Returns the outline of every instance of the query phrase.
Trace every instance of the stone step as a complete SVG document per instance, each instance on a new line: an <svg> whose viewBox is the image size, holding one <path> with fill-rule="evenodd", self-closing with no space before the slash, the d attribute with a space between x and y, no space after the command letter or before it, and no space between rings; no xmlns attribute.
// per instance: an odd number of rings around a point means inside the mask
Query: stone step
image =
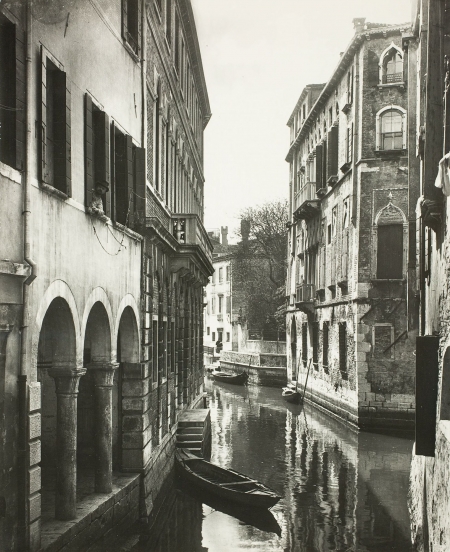
<svg viewBox="0 0 450 552"><path fill-rule="evenodd" d="M195 434L185 434L181 435L177 434L177 442L188 441L202 442L203 440L201 435Z"/></svg>
<svg viewBox="0 0 450 552"><path fill-rule="evenodd" d="M202 446L202 443L197 441L185 441L181 442L177 442L177 447L179 448L188 449L192 449L201 450Z"/></svg>
<svg viewBox="0 0 450 552"><path fill-rule="evenodd" d="M190 426L192 427L182 427L177 429L177 435L190 434L195 434L202 435L204 431L204 427L194 427Z"/></svg>
<svg viewBox="0 0 450 552"><path fill-rule="evenodd" d="M197 427L203 429L204 425L205 424L201 421L185 420L179 420L178 423L178 427L182 428L189 427Z"/></svg>

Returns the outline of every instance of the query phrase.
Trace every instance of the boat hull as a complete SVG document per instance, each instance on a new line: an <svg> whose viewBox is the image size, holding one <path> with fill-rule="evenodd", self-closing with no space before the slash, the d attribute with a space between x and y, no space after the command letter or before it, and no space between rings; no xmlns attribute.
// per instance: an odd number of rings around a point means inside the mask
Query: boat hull
<svg viewBox="0 0 450 552"><path fill-rule="evenodd" d="M243 385L247 382L248 378L247 373L243 372L239 374L229 374L222 372L216 373L218 372L213 372L213 376L215 381L216 381L238 385Z"/></svg>
<svg viewBox="0 0 450 552"><path fill-rule="evenodd" d="M178 450L176 454L177 466L177 470L184 480L204 491L229 501L241 504L262 508L269 508L276 504L281 498L263 484L251 479L244 475L232 470L227 470L204 460L193 456L183 451Z"/></svg>
<svg viewBox="0 0 450 552"><path fill-rule="evenodd" d="M301 401L301 397L300 392L288 388L284 388L282 392L282 396L285 401L290 403L293 404L299 404Z"/></svg>

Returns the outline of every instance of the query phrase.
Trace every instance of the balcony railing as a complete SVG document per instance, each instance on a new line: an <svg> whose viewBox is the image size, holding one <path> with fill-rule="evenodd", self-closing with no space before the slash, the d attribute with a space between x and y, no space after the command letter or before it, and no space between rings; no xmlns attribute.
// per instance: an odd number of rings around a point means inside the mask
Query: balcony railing
<svg viewBox="0 0 450 552"><path fill-rule="evenodd" d="M314 302L315 298L316 287L315 284L299 284L296 289L296 303L310 303Z"/></svg>
<svg viewBox="0 0 450 552"><path fill-rule="evenodd" d="M316 195L316 184L312 182L307 182L296 194L294 200L294 217L296 220L303 219L307 220L315 216L320 211L319 200Z"/></svg>
<svg viewBox="0 0 450 552"><path fill-rule="evenodd" d="M180 215L172 216L172 231L173 235L178 242L183 245L198 245L206 256L212 263L212 254L213 248L205 229L201 221L197 215L193 214L182 214Z"/></svg>
<svg viewBox="0 0 450 552"><path fill-rule="evenodd" d="M317 199L316 194L315 183L308 182L295 194L295 210L299 207L306 201L313 200Z"/></svg>

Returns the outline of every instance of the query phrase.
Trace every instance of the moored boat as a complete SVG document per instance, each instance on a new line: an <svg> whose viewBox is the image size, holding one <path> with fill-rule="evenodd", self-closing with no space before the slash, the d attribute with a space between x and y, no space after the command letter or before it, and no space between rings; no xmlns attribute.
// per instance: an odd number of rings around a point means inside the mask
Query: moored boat
<svg viewBox="0 0 450 552"><path fill-rule="evenodd" d="M247 382L248 378L248 374L244 372L237 374L230 374L223 372L212 372L214 380L222 382L230 383L238 385L243 385Z"/></svg>
<svg viewBox="0 0 450 552"><path fill-rule="evenodd" d="M282 389L282 396L284 400L290 403L297 404L299 403L301 399L301 395L299 391L290 387L286 387Z"/></svg>
<svg viewBox="0 0 450 552"><path fill-rule="evenodd" d="M177 468L182 476L187 481L203 490L211 493L226 500L261 508L269 508L277 503L281 499L276 493L263 484L245 475L228 469L222 468L203 459L197 457L179 448L176 452Z"/></svg>

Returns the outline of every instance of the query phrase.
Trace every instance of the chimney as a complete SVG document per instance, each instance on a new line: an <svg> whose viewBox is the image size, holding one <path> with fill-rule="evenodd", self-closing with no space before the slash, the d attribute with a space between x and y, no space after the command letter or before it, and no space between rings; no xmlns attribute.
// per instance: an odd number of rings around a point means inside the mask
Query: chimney
<svg viewBox="0 0 450 552"><path fill-rule="evenodd" d="M364 30L366 18L354 18L353 21L354 28L355 32L360 32Z"/></svg>
<svg viewBox="0 0 450 552"><path fill-rule="evenodd" d="M247 244L249 239L250 229L250 221L245 219L241 219L241 229L242 243Z"/></svg>
<svg viewBox="0 0 450 552"><path fill-rule="evenodd" d="M228 233L228 227L226 226L222 226L221 229L221 237L222 235L221 243L226 246L228 245L228 241L227 237Z"/></svg>

